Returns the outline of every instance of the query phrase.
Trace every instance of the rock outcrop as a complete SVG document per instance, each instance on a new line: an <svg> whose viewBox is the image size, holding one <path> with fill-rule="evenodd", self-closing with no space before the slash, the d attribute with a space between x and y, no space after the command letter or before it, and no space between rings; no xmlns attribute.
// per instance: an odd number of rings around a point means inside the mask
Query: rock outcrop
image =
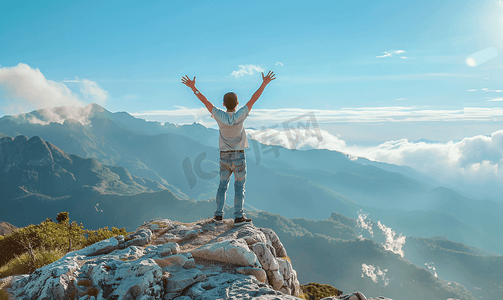
<svg viewBox="0 0 503 300"><path fill-rule="evenodd" d="M146 223L128 236L119 236L102 241L83 249L69 253L56 262L38 269L32 274L8 277L2 280L3 285L8 283L8 290L12 299L185 299L295 299L301 292L296 272L293 268L285 249L276 234L271 229L257 228L252 223L234 226L231 219L217 223L209 219L189 224L184 224L165 219Z"/></svg>
<svg viewBox="0 0 503 300"><path fill-rule="evenodd" d="M206 219L188 224L162 219L146 223L138 228L135 232L126 236L118 236L101 241L83 249L69 253L59 260L43 267L30 274L7 277L0 280L0 287L9 293L10 299L29 300L34 299L47 300L80 299L112 299L116 300L137 299L189 300L240 299L295 299L302 294L296 273L288 256L285 248L274 231L267 228L259 228L250 223L235 226L230 218L221 222ZM360 292L340 296L341 292L335 289L335 295L322 299L361 300L392 300L384 297L367 298Z"/></svg>

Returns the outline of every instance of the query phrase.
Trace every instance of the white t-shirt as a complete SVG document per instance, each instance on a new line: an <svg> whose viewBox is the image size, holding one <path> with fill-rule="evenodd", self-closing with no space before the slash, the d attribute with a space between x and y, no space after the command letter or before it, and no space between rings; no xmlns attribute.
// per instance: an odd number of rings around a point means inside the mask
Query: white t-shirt
<svg viewBox="0 0 503 300"><path fill-rule="evenodd" d="M216 120L219 127L219 147L220 151L235 150L244 150L249 147L244 125L244 121L249 114L248 107L245 105L236 112L228 112L213 106L212 113L212 117Z"/></svg>

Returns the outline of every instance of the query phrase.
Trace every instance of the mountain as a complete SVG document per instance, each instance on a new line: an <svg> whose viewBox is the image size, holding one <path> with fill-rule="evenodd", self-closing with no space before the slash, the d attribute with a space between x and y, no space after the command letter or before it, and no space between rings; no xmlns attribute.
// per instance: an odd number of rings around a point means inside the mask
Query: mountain
<svg viewBox="0 0 503 300"><path fill-rule="evenodd" d="M475 297L482 299L493 299L499 297L501 291L503 279L503 256L499 256L487 253L484 251L442 238L409 238L404 246L404 250L407 255L407 259L418 266L425 265L433 270L435 275L450 282L454 281L464 286L472 292Z"/></svg>
<svg viewBox="0 0 503 300"><path fill-rule="evenodd" d="M89 125L83 125L76 121L67 119L62 124L52 123L45 125L19 122L12 117L0 119L0 129L11 134L23 133L28 136L38 136L53 143L65 151L85 157L94 158L105 164L117 165L126 168L135 176L146 177L159 182L165 186L168 182L190 197L197 199L204 199L214 197L219 178L214 170L218 168L218 149L204 145L188 136L170 133L155 135L140 135L121 128L111 119L105 117L108 113L104 113L95 105L89 108ZM248 197L258 201L246 203L258 208L271 211L278 211L286 203L292 203L292 212L289 216L304 216L319 218L320 209L328 206L333 210L341 211L348 214L352 214L359 209L356 203L303 177L282 173L261 164L250 163L248 167L248 173L255 173L247 182ZM193 186L189 181L189 173L197 180ZM305 211L305 203L312 203L312 210ZM193 131L200 131L200 125L194 125L187 128L197 128ZM200 166L196 164L197 157L203 157ZM291 195L306 195L302 199ZM32 112L31 115L39 115L43 112ZM232 185L229 190L229 194L233 193ZM284 191L277 191L280 186ZM201 172L195 171L198 166Z"/></svg>
<svg viewBox="0 0 503 300"><path fill-rule="evenodd" d="M14 198L2 197L2 219L21 226L42 221L62 211L68 211L74 220L86 223L89 228L112 227L126 227L129 231L141 225L143 221L158 218L166 218L186 222L211 216L215 208L214 199L197 201L190 199L181 199L159 183L154 187L161 187L157 191L142 184L140 178L130 175L126 169L102 164L96 160L69 154L37 137L18 136L14 139L7 136L0 140L0 151L3 189ZM472 295L486 295L498 291L493 287L483 284L484 290L479 292L480 285L470 285L470 292L461 285L440 279L424 268L411 264L407 258L416 259L422 251L420 244L406 250L404 258L383 248L380 240L360 239L356 220L330 211L330 207L319 207L316 203L310 207L332 214L324 220L309 220L305 218L289 218L261 211L246 211L256 226L271 228L276 231L289 250L290 259L298 266L300 282L312 281L330 284L348 292L356 287L365 294L381 294L396 299L404 296L404 290L408 299L415 299L416 295L430 299L474 299ZM276 185L295 186L300 191L315 192L311 187L326 191L328 197L341 197L341 201L352 203L350 199L330 194L334 192L305 178L278 173L274 175L280 180L268 182L261 178L264 189L272 189ZM481 260L484 264L471 264L455 272L445 273L463 276L468 271L479 277L496 283L500 272L486 265L488 261L499 261L499 256L490 256ZM294 205L298 205L297 209L303 209L302 202L277 202L275 209L287 211ZM434 220L446 221L442 218L428 219L416 218L416 227L427 228ZM427 262L441 260L445 258L434 253ZM225 208L226 216L232 216L232 209L228 204ZM264 179L270 170L258 164L257 169L263 168ZM284 195L295 199L297 195L284 190ZM481 253L473 251L467 254L482 257ZM461 282L463 278L451 277L454 282ZM484 275L486 269L493 273ZM468 247L459 247L466 252ZM399 212L392 216L402 216Z"/></svg>
<svg viewBox="0 0 503 300"><path fill-rule="evenodd" d="M4 137L0 139L0 190L2 190L1 212L0 219L22 226L45 215L53 215L63 208L78 207L82 199L92 199L109 194L120 196L135 195L140 193L167 190L169 186L165 186L147 178L141 178L131 175L129 171L121 167L104 165L92 158L83 158L76 155L68 154L52 144L36 136L29 139L25 136L17 136L16 138ZM93 205L94 209L98 210L98 206Z"/></svg>
<svg viewBox="0 0 503 300"><path fill-rule="evenodd" d="M17 227L11 224L6 222L0 221L0 236L3 236L9 234L18 229Z"/></svg>
<svg viewBox="0 0 503 300"><path fill-rule="evenodd" d="M246 151L248 172L245 207L281 214L290 218L301 217L320 220L329 217L331 212L337 212L349 217L356 217L359 210L370 213L372 219L390 223L398 232L425 238L437 235L446 235L451 239L502 254L503 236L497 229L502 227L502 222L498 215L503 214L503 207L492 201L475 201L452 190L440 187L412 169L350 157L340 152L325 150L294 151L279 147L272 147L250 140L251 147ZM29 137L38 136L52 143L64 151L87 158L92 158L105 165L122 167L130 171L132 175L153 180L170 189L179 198L208 199L214 197L218 183L218 166L217 131L205 128L198 124L180 126L150 122L135 118L125 112L112 113L93 103L85 108L62 107L35 111L31 113L0 118L0 132L15 136L22 134ZM416 226L423 219L430 220L426 225ZM228 190L229 199L233 193L232 183Z"/></svg>

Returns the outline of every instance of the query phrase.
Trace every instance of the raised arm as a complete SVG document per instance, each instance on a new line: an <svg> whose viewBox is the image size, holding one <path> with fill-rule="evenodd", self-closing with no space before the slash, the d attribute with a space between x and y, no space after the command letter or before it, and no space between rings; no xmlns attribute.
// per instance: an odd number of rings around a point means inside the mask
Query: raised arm
<svg viewBox="0 0 503 300"><path fill-rule="evenodd" d="M253 94L251 98L247 103L248 110L251 111L252 107L257 100L258 100L266 86L273 80L275 79L275 74L271 71L270 70L266 76L262 73L262 77L263 81L261 85L257 91Z"/></svg>
<svg viewBox="0 0 503 300"><path fill-rule="evenodd" d="M183 77L182 78L182 83L191 88L194 93L197 97L206 107L211 114L214 105L210 102L207 99L204 95L199 92L195 86L195 79L196 77L194 76L193 80L189 80L191 79L186 75Z"/></svg>

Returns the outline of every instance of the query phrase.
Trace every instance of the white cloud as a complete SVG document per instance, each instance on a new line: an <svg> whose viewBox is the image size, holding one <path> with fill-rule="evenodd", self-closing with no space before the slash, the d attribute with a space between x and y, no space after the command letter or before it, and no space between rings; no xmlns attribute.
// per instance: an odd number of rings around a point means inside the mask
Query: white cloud
<svg viewBox="0 0 503 300"><path fill-rule="evenodd" d="M442 183L460 190L480 195L489 195L493 197L501 197L503 177L503 130L496 131L490 136L477 136L466 138L457 142L436 143L410 142L406 139L385 142L375 147L366 147L348 146L345 141L320 128L321 139L318 139L312 126L306 129L301 126L299 131L304 131L295 145L296 149L327 149L344 153L351 159L355 157L363 157L373 160L392 164L409 166ZM269 145L280 145L291 150L292 146L282 125L278 124L260 130L246 129L252 138ZM406 237L398 237L392 238L390 234L390 243L385 247L399 251L396 245ZM362 214L360 227L368 229L363 223L365 219ZM392 234L383 224L382 230ZM481 116L483 112L475 112ZM487 111L489 116L493 112Z"/></svg>
<svg viewBox="0 0 503 300"><path fill-rule="evenodd" d="M251 129L246 129L247 134L253 139L267 145L278 145L290 149L299 149L303 150L308 149L323 149L340 150L346 148L346 142L332 135L325 130L317 129L307 122L305 122L303 126L297 127L296 126L285 129L281 124L276 127L276 125L259 130Z"/></svg>
<svg viewBox="0 0 503 300"><path fill-rule="evenodd" d="M237 78L244 75L252 75L256 72L263 72L266 70L262 68L261 67L249 64L250 65L238 65L238 66L240 69L231 73L231 75L236 77Z"/></svg>
<svg viewBox="0 0 503 300"><path fill-rule="evenodd" d="M357 226L357 228L361 228L368 231L372 238L373 236L373 230L371 220L368 220L368 222L364 221L367 219L368 215L368 213L364 213L364 212L360 210L358 213Z"/></svg>
<svg viewBox="0 0 503 300"><path fill-rule="evenodd" d="M282 63L278 61L278 62L275 63L276 67L278 65L283 66L283 63Z"/></svg>
<svg viewBox="0 0 503 300"><path fill-rule="evenodd" d="M386 226L379 221L378 222L378 226L382 231L383 235L385 235L386 239L386 243L382 244L385 249L394 253L399 254L403 259L404 255L404 251L402 249L402 248L405 243L406 239L406 237L401 235L401 234L397 237L395 232L390 228Z"/></svg>
<svg viewBox="0 0 503 300"><path fill-rule="evenodd" d="M503 130L499 130L488 136L477 136L466 138L458 142L453 142L430 144L422 142L414 143L406 140L390 141L375 147L361 150L358 154L369 159L393 164L409 166L426 174L443 184L448 184L467 191L475 191L480 195L487 194L497 197L501 197L501 182L503 182ZM350 152L350 148L345 151Z"/></svg>
<svg viewBox="0 0 503 300"><path fill-rule="evenodd" d="M188 108L180 106L174 106L178 109L174 110L156 110L139 112L131 113L132 116L152 121L168 122L178 124L191 124L195 122L203 125L209 127L217 124L211 117L208 111L205 107L192 108Z"/></svg>
<svg viewBox="0 0 503 300"><path fill-rule="evenodd" d="M376 58L379 58L390 57L393 55L391 53L385 52L384 51L385 54L381 56L376 56Z"/></svg>
<svg viewBox="0 0 503 300"><path fill-rule="evenodd" d="M470 92L474 92L478 90L476 89L470 89L466 91Z"/></svg>
<svg viewBox="0 0 503 300"><path fill-rule="evenodd" d="M381 58L394 56L392 55L396 54L402 54L407 52L403 50L395 50L397 51L393 51L387 52L388 51L383 52L384 54L380 56L376 56L376 58ZM409 58L404 56L400 58L408 59Z"/></svg>
<svg viewBox="0 0 503 300"><path fill-rule="evenodd" d="M402 56L402 57L399 58L403 59L412 59L410 57Z"/></svg>
<svg viewBox="0 0 503 300"><path fill-rule="evenodd" d="M270 126L277 125L281 127L283 122L290 122L302 116L310 115L314 116L314 120L319 124L326 124L342 122L362 122L367 123L390 122L408 122L439 121L443 122L466 121L503 121L503 109L498 107L490 108L481 108L467 107L460 109L432 109L420 107L390 106L392 107L375 107L343 108L339 110L316 110L292 108L280 109L254 109L247 120L247 126L251 127ZM205 122L213 122L205 108L190 109L178 107L176 110L162 110L148 111L132 113L132 115L154 121L168 122L182 124L192 123L197 119L201 119ZM169 119L172 117L177 119Z"/></svg>
<svg viewBox="0 0 503 300"><path fill-rule="evenodd" d="M503 90L497 89L482 88L481 91L488 92L496 92L498 93L503 92Z"/></svg>
<svg viewBox="0 0 503 300"><path fill-rule="evenodd" d="M499 102L503 101L503 98L496 98L494 99L485 101L488 102Z"/></svg>
<svg viewBox="0 0 503 300"><path fill-rule="evenodd" d="M83 79L80 84L80 90L84 97L91 102L93 102L99 104L103 106L108 99L108 92L102 89L97 83L97 82L86 79Z"/></svg>
<svg viewBox="0 0 503 300"><path fill-rule="evenodd" d="M425 263L425 264L428 268L430 270L433 272L434 277L438 278L437 271L436 273L436 269L433 265L434 263L432 262L430 263Z"/></svg>
<svg viewBox="0 0 503 300"><path fill-rule="evenodd" d="M380 277L384 282L384 286L386 286L389 284L389 280L386 276L387 269L381 270L379 266L377 268L372 265L362 264L362 272L363 272L361 276L363 278L365 275L369 277L374 283L378 283L379 279L377 278Z"/></svg>
<svg viewBox="0 0 503 300"><path fill-rule="evenodd" d="M22 123L26 122L34 124L46 125L50 123L58 123L63 124L66 120L71 119L75 120L79 122L84 125L88 125L91 121L89 120L97 111L93 105L88 105L84 107L70 106L65 106L44 108L40 110L41 116L36 116L29 113L24 113L15 115L13 120Z"/></svg>
<svg viewBox="0 0 503 300"><path fill-rule="evenodd" d="M108 93L100 87L96 82L85 79L64 80L61 82L57 82L47 79L39 69L35 69L26 64L21 63L16 66L0 68L0 87L5 93L4 97L5 101L1 109L7 114L18 114L30 110L45 108L50 108L60 106L74 106L81 107L90 102L95 102L101 105L105 103L108 98ZM68 83L79 83L82 97L70 90L63 82Z"/></svg>
<svg viewBox="0 0 503 300"><path fill-rule="evenodd" d="M39 69L34 69L26 64L21 63L14 67L4 67L0 68L0 86L5 92L5 102L3 109L7 114L16 114L27 110L38 109L45 107L49 107L66 105L83 106L77 95L72 92L65 84L46 79Z"/></svg>

